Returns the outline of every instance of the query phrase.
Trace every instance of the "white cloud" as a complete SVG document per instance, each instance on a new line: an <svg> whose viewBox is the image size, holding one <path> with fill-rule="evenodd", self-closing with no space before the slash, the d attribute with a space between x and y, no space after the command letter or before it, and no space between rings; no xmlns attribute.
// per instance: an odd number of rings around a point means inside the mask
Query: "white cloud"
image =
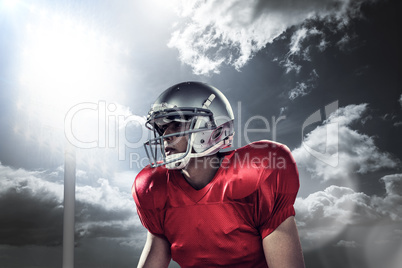
<svg viewBox="0 0 402 268"><path fill-rule="evenodd" d="M310 78L303 82L297 82L296 87L292 89L289 93L289 99L293 100L297 98L297 97L304 96L310 93L315 86L315 84L318 78L318 75L315 69L310 74Z"/></svg>
<svg viewBox="0 0 402 268"><path fill-rule="evenodd" d="M401 119L402 119L400 115L402 113L398 112L394 112L392 113L388 113L382 116L381 119L385 121L389 121L392 122L393 126L398 127L402 126L402 122ZM398 101L400 105L402 110L402 93L398 100Z"/></svg>
<svg viewBox="0 0 402 268"><path fill-rule="evenodd" d="M385 184L386 196L384 199L379 198L375 197L373 201L377 206L377 210L381 211L382 214L389 217L393 220L398 221L402 221L402 174L394 174L392 175L388 175L381 178L381 181Z"/></svg>
<svg viewBox="0 0 402 268"><path fill-rule="evenodd" d="M296 217L300 235L304 248L311 249L321 245L329 241L342 232L347 224L363 222L365 218L376 219L381 218L379 214L369 208L370 198L362 193L357 193L349 188L332 185L323 191L319 191L310 195L305 198L297 198L295 203ZM363 216L354 213L354 209L360 209Z"/></svg>
<svg viewBox="0 0 402 268"><path fill-rule="evenodd" d="M346 49L348 44L351 40L352 38L347 34L346 34L337 42L337 46L342 50L345 50Z"/></svg>
<svg viewBox="0 0 402 268"><path fill-rule="evenodd" d="M181 6L178 10L180 14L185 20L173 34L168 44L169 47L178 48L182 62L191 66L196 74L208 74L212 72L218 73L220 66L224 63L239 69L245 65L255 54L291 26L298 25L310 18L327 18L347 24L350 18L357 16L360 5L366 0L351 1L347 0L329 0L285 1L281 0L271 1L258 0L246 1L235 0L223 1L200 1L181 1ZM299 43L304 39L307 33L300 29L299 38L292 40L293 54L297 51ZM312 30L309 34L317 34Z"/></svg>
<svg viewBox="0 0 402 268"><path fill-rule="evenodd" d="M384 168L394 168L398 166L400 162L398 159L394 159L389 153L383 152L375 145L374 138L358 132L349 126L363 117L363 113L368 110L366 104L359 105L350 105L339 109L330 115L323 125L317 127L305 136L304 141L304 145L315 151L325 155L331 155L336 156L337 152L338 163L336 167L331 166L317 158L308 152L303 145L296 149L292 152L300 168L304 169L314 177L322 181L352 179L356 173L360 174L364 174Z"/></svg>
<svg viewBox="0 0 402 268"><path fill-rule="evenodd" d="M317 46L318 48L321 52L325 50L328 46L329 42L323 39L322 39L318 45Z"/></svg>
<svg viewBox="0 0 402 268"><path fill-rule="evenodd" d="M361 226L375 225L375 223L387 219L396 222L402 222L402 174L384 176L381 180L385 185L385 193L384 197L378 196L369 196L361 192L356 192L349 188L332 185L324 190L316 192L305 198L298 197L295 203L296 217L300 235L304 248L308 250L319 247L339 235L348 225ZM338 246L345 245L349 243L345 243L338 244Z"/></svg>
<svg viewBox="0 0 402 268"><path fill-rule="evenodd" d="M104 237L121 240L122 242L129 240L138 235L142 236L142 232L135 232L141 229L141 225L137 216L135 208L135 204L131 196L131 192L125 191L121 191L118 187L110 185L108 180L104 178L100 178L97 185L93 186L82 186L76 188L76 213L77 221L76 225L77 231L81 237L100 238Z"/></svg>
<svg viewBox="0 0 402 268"><path fill-rule="evenodd" d="M289 98L293 100L294 99L300 96L304 96L308 94L308 87L306 83L304 82L297 82L297 84L295 88L291 90L289 94Z"/></svg>
<svg viewBox="0 0 402 268"><path fill-rule="evenodd" d="M0 185L1 183L0 192L0 196L6 194L11 188L16 193L21 194L23 193L29 196L33 196L40 195L44 199L51 196L55 201L60 202L62 201L63 186L58 182L57 178L59 175L58 171L53 172L41 171L29 171L21 168L17 169L12 168L8 166L4 166L0 161Z"/></svg>
<svg viewBox="0 0 402 268"><path fill-rule="evenodd" d="M402 93L399 99L399 102L401 106L402 109Z"/></svg>
<svg viewBox="0 0 402 268"><path fill-rule="evenodd" d="M286 73L293 71L297 73L299 73L301 69L301 65L300 65L296 63L292 60L291 61L290 57L286 57L284 60L280 61L280 64L286 69Z"/></svg>
<svg viewBox="0 0 402 268"><path fill-rule="evenodd" d="M292 37L291 40L289 54L293 55L294 54L299 54L300 52L301 46L301 42L306 38L308 29L307 29L303 27L295 32Z"/></svg>
<svg viewBox="0 0 402 268"><path fill-rule="evenodd" d="M286 69L286 73L293 71L299 73L301 69L301 65L297 63L293 60L295 56L300 57L305 61L311 61L310 54L309 56L310 50L310 46L303 47L304 41L309 38L315 35L319 35L323 36L324 34L320 31L313 27L313 28L309 29L305 27L301 27L301 28L295 31L291 38L291 41L289 45L289 51L284 58L280 63ZM319 44L320 49L325 50L325 43L321 42L321 47Z"/></svg>

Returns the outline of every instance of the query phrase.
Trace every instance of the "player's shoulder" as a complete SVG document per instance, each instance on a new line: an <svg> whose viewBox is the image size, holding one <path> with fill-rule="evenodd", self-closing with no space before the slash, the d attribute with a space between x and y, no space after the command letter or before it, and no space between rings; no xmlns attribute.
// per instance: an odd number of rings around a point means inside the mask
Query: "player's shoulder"
<svg viewBox="0 0 402 268"><path fill-rule="evenodd" d="M297 166L290 149L285 145L280 143L266 140L255 142L244 147L244 151L249 152L252 157L246 157L250 163L251 169L259 170L261 172L259 178L258 187L276 189L276 191L285 192L297 192L300 186ZM247 172L253 173L248 170Z"/></svg>
<svg viewBox="0 0 402 268"><path fill-rule="evenodd" d="M286 150L287 147L279 143L267 140L262 140L254 142L242 147L226 153L228 155L222 161L222 167L226 169L224 180L225 182L225 188L230 198L237 199L243 198L250 195L259 189L265 180L272 180L270 174L274 174L277 166L277 151Z"/></svg>
<svg viewBox="0 0 402 268"><path fill-rule="evenodd" d="M168 175L168 170L164 167L151 168L149 165L141 170L135 178L134 183L132 187L132 194L137 205L142 207L150 209L155 208L162 208L166 202L166 198Z"/></svg>
<svg viewBox="0 0 402 268"><path fill-rule="evenodd" d="M250 143L247 145L237 149L235 153L240 156L244 157L251 156L249 155L256 157L265 157L269 156L273 154L280 156L284 156L291 155L291 151L290 150L287 146L281 143L273 141L267 140L262 140Z"/></svg>
<svg viewBox="0 0 402 268"><path fill-rule="evenodd" d="M276 176L280 173L282 174L297 170L296 166L290 150L286 145L277 142L266 140L253 142L245 146L232 151L227 160L222 162L223 166L231 170L230 174L236 174L232 179L228 179L230 182L236 185L237 192L242 194L255 190L265 184L269 184L276 183L275 180L282 179L283 176Z"/></svg>

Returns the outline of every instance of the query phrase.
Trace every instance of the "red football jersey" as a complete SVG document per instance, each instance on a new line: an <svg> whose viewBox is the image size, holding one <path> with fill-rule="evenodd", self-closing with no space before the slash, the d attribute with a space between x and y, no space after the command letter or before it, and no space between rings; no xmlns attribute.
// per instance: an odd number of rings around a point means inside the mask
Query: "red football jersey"
<svg viewBox="0 0 402 268"><path fill-rule="evenodd" d="M299 187L298 172L293 158L287 146L268 141L259 141L230 152L224 153L221 165L213 179L203 189L197 190L190 186L179 170L169 170L163 167L154 168L146 167L137 176L133 185L132 191L137 207L138 214L143 225L153 234L165 239L170 243L172 258L182 267L213 267L217 266L238 267L267 267L262 245L262 239L271 233L287 218L296 214L293 206Z"/></svg>

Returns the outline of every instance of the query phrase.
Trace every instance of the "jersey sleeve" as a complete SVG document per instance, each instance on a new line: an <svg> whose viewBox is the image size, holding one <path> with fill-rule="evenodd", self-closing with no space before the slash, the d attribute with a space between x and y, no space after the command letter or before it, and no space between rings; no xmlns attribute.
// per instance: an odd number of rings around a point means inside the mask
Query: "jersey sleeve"
<svg viewBox="0 0 402 268"><path fill-rule="evenodd" d="M258 220L257 226L262 238L264 238L271 233L285 220L289 217L295 215L294 204L299 187L299 177L297 167L289 149L283 145L278 145L277 149L271 159L271 166L263 171L258 191L257 222Z"/></svg>
<svg viewBox="0 0 402 268"><path fill-rule="evenodd" d="M157 170L146 167L137 175L132 187L132 194L136 205L137 213L143 226L151 233L159 237L164 238L164 210L166 199L166 185L164 185L164 178L166 178L166 173L155 171Z"/></svg>

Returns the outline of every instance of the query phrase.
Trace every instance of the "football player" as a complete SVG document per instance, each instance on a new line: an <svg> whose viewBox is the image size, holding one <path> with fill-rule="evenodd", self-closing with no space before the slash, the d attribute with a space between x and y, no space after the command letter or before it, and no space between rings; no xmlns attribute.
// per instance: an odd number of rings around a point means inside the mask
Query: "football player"
<svg viewBox="0 0 402 268"><path fill-rule="evenodd" d="M137 267L167 267L172 259L182 267L288 267L292 268L305 267L299 238L294 218L295 212L293 205L299 188L299 181L297 168L289 149L284 145L266 140L252 143L235 150L222 152L221 150L231 146L234 133L234 117L232 109L226 97L216 88L206 84L197 82L185 82L173 86L164 91L154 103L147 117L146 125L156 136L145 143L145 148L151 163L137 175L132 188L132 192L141 222L148 231L147 239Z"/></svg>

